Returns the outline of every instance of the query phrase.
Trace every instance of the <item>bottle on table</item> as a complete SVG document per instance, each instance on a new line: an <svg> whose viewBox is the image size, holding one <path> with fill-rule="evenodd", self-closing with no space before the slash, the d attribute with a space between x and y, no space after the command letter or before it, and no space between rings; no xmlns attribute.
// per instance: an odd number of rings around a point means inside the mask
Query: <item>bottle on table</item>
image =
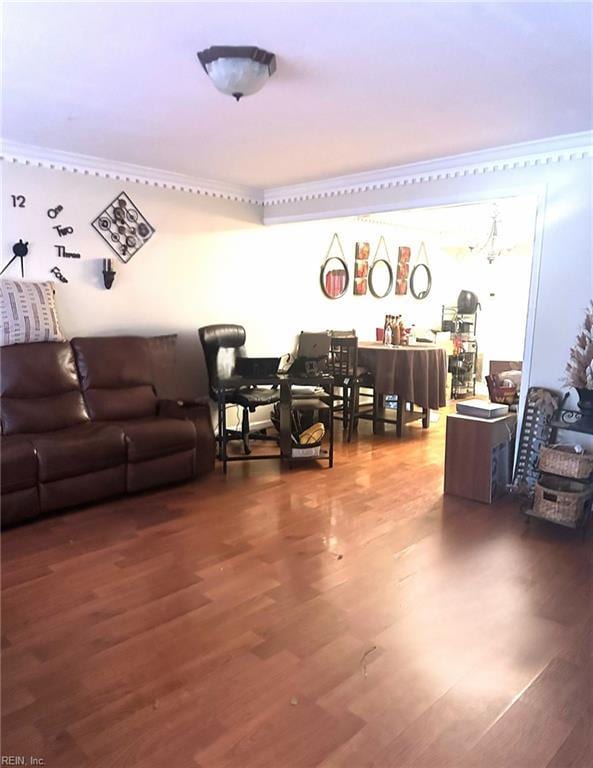
<svg viewBox="0 0 593 768"><path fill-rule="evenodd" d="M400 315L398 315L393 319L392 328L392 343L397 346L401 344L401 340Z"/></svg>
<svg viewBox="0 0 593 768"><path fill-rule="evenodd" d="M392 315L386 315L383 341L385 345L392 345Z"/></svg>

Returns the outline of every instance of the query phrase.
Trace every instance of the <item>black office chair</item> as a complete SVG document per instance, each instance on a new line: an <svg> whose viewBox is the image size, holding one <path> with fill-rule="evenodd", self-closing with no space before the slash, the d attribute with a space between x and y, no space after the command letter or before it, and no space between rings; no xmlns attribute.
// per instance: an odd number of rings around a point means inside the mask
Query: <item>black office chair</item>
<svg viewBox="0 0 593 768"><path fill-rule="evenodd" d="M246 332L244 326L228 324L217 324L199 328L199 336L204 352L209 381L209 392L211 399L218 403L218 393L219 379L231 376L234 372L237 357L243 357ZM224 398L226 403L239 405L243 410L241 431L235 430L222 430L226 433L221 435L222 421L219 414L219 431L218 438L220 450L222 440L242 439L246 455L250 453L249 438L260 439L265 436L260 433L250 433L249 414L254 412L260 406L271 405L279 401L279 394L277 390L260 387L242 386L231 390L225 389Z"/></svg>

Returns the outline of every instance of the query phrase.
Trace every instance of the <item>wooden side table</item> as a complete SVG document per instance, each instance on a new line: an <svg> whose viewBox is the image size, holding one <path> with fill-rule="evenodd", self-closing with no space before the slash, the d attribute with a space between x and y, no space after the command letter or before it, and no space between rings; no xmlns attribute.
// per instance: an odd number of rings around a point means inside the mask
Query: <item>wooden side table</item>
<svg viewBox="0 0 593 768"><path fill-rule="evenodd" d="M483 419L457 414L447 416L444 492L450 494L486 503L490 503L497 498L506 494L510 482L517 420L516 414L512 413L495 419Z"/></svg>

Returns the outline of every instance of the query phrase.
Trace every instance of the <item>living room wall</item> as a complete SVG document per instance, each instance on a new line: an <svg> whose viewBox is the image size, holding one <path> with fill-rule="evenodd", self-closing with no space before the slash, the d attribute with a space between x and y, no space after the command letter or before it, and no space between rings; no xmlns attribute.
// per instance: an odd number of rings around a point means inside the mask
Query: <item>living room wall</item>
<svg viewBox="0 0 593 768"><path fill-rule="evenodd" d="M26 279L54 281L61 324L67 336L132 333L147 334L179 333L179 396L192 396L206 392L205 373L196 328L207 323L236 322L246 326L249 354L277 355L292 351L298 331L356 327L362 338L373 338L386 313L403 313L406 320L426 329L439 327L441 303L454 301L460 286L450 286L451 258L441 250L438 236L403 225L395 228L353 218L305 222L268 227L261 226L261 207L83 174L3 162L3 211L2 264L10 259L12 246L19 238L29 242L29 255L25 258ZM390 259L395 266L398 245L410 245L415 258L421 240L426 243L434 275L433 291L427 301L415 301L410 295L379 300L371 296L353 296L352 287L340 301L327 300L319 288L319 271L333 233L338 232L351 268L356 240L369 240L372 258L380 237L384 235ZM155 234L126 265L120 261L90 224L95 217L123 188L155 229ZM104 289L102 275L102 259L111 257L117 273L112 289ZM66 285L55 280L49 269L57 265L69 281ZM80 259L57 257L57 245L81 255ZM12 194L25 196L24 208L12 206ZM55 220L49 218L46 211L59 205L64 208ZM3 277L21 277L16 261ZM72 233L61 238L54 226L73 227Z"/></svg>
<svg viewBox="0 0 593 768"><path fill-rule="evenodd" d="M179 333L179 396L192 396L205 392L205 379L196 328L206 323L245 316L243 308L232 304L245 277L227 268L231 252L237 249L243 253L237 239L243 233L262 229L260 208L252 205L87 175L3 162L2 167L3 180L2 217L2 265L12 256L11 246L21 238L29 243L29 253L25 259L25 278L32 280L54 280L60 320L66 335L71 338L78 335L155 334ZM122 263L90 224L123 189L155 229L155 233L127 264ZM102 267L103 258L111 258L117 273L112 289L106 290L103 284ZM67 252L80 253L80 259L57 257L56 245L64 245ZM15 261L4 274L2 278L20 278L19 264ZM57 265L69 281L66 285L56 280L49 270ZM72 226L73 233L61 238L53 226ZM47 210L61 204L63 210L56 219L49 219ZM12 207L12 195L24 195L25 207Z"/></svg>
<svg viewBox="0 0 593 768"><path fill-rule="evenodd" d="M204 372L196 330L201 325L214 322L238 322L247 326L249 354L281 354L291 350L296 334L303 329L356 327L360 335L371 336L387 311L405 311L411 301L417 322L423 305L410 299L378 300L350 295L334 302L324 298L318 286L318 273L333 231L339 231L349 258L355 241L364 237L376 243L378 230L364 235L362 224L342 218L354 213L476 201L520 194L539 194L538 230L539 270L534 271L530 383L559 388L568 348L573 340L585 305L593 293L591 246L592 217L591 158L577 158L513 169L512 163L490 173L460 173L454 177L267 206L267 222L292 221L278 226L261 226L262 207L149 186L24 165L3 163L3 211L2 257L5 264L11 256L11 245L20 238L30 241L30 254L26 258L27 279L52 279L49 270L57 264L70 282L56 285L60 315L66 335L133 333L153 334L180 333L180 397L205 392ZM102 287L101 260L114 254L89 224L123 188L157 231L154 236L127 265L119 262L114 286L109 292ZM73 235L60 239L46 210L59 204L64 208L57 222L74 227ZM82 255L80 260L55 258L58 243ZM26 196L25 208L12 208L12 194ZM20 276L15 263L3 276ZM395 259L392 241L390 258ZM428 241L429 250L438 246Z"/></svg>

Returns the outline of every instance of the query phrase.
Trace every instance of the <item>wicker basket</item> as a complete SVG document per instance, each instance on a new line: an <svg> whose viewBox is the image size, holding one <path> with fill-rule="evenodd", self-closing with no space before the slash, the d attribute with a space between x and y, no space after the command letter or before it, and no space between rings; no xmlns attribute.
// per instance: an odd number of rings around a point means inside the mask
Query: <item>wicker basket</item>
<svg viewBox="0 0 593 768"><path fill-rule="evenodd" d="M569 478L582 479L587 479L593 475L593 453L586 451L580 454L575 452L573 446L561 445L542 447L540 455L539 466L540 472L547 472Z"/></svg>
<svg viewBox="0 0 593 768"><path fill-rule="evenodd" d="M323 443L319 442L318 443L295 446L292 447L291 452L291 456L294 458L317 458L321 456L322 444Z"/></svg>
<svg viewBox="0 0 593 768"><path fill-rule="evenodd" d="M538 517L563 525L575 528L579 526L584 517L587 505L593 494L593 486L583 488L581 484L567 479L547 477L545 482L539 481L535 487L534 504L532 514Z"/></svg>

